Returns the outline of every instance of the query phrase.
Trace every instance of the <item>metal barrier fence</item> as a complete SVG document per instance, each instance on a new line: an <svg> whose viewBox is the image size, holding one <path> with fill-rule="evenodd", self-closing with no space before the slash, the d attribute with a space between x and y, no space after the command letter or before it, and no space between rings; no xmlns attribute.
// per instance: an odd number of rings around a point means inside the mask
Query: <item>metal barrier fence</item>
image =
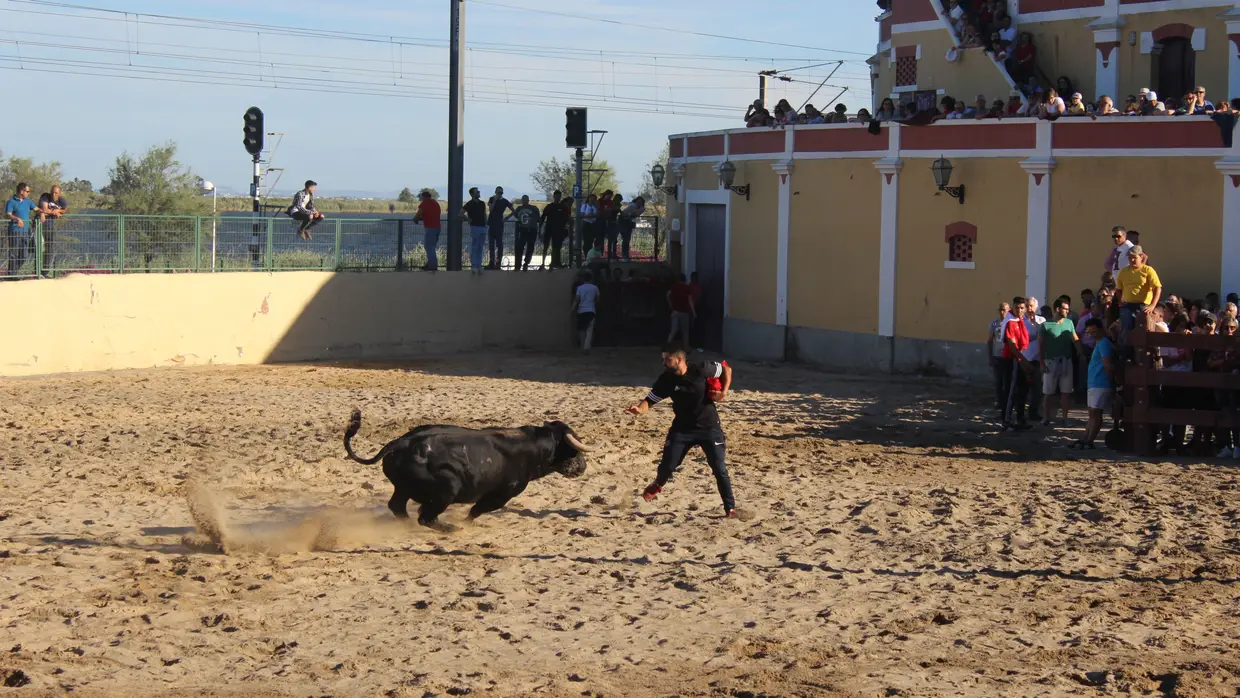
<svg viewBox="0 0 1240 698"><path fill-rule="evenodd" d="M297 236L299 223L282 216L256 219L248 216L158 216L73 214L17 230L6 225L0 232L0 278L36 278L68 273L150 273L307 270L344 271L393 271L423 269L428 261L423 225L409 219L329 217L312 229L310 241ZM640 217L630 239L630 260L659 261L666 257L666 239L660 232L658 217ZM510 220L505 225L501 266L506 269L514 268L515 222ZM549 266L551 253L539 238L530 268ZM441 233L435 250L439 269L446 268L448 236ZM463 267L470 268L470 229L463 224L462 243ZM564 259L575 267L579 260L568 260L568 240L564 241ZM484 263L490 263L490 255L484 252Z"/></svg>

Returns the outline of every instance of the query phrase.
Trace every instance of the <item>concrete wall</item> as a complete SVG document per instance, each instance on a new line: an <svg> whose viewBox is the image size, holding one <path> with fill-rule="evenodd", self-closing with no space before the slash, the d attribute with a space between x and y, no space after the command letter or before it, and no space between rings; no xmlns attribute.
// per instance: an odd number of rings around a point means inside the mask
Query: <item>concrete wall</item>
<svg viewBox="0 0 1240 698"><path fill-rule="evenodd" d="M552 349L570 347L573 336L568 314L572 274L375 273L284 272L275 274L243 273L168 275L75 275L60 279L0 283L0 323L8 329L0 348L0 375L19 376L65 372L211 364L238 365L288 361L386 359L497 346Z"/></svg>
<svg viewBox="0 0 1240 698"><path fill-rule="evenodd" d="M1099 95L1095 95L1096 87L1095 63L1096 51L1093 30L1086 26L1089 21L1081 18L1049 22L1025 23L1019 26L1018 31L1031 33L1037 52L1037 65L1054 83L1060 76L1067 76L1086 101L1092 103ZM1117 108L1122 108L1124 104L1123 96L1110 95ZM1114 51L1121 53L1129 49L1126 42ZM1061 95L1067 102L1070 95ZM1116 60L1113 52L1111 60ZM1135 93L1136 88L1129 91ZM1121 80L1123 71L1121 66Z"/></svg>

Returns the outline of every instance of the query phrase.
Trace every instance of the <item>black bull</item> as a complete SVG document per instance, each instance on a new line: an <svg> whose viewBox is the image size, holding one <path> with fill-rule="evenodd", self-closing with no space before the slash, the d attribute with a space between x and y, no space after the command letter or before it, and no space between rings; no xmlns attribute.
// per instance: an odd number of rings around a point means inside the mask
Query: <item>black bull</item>
<svg viewBox="0 0 1240 698"><path fill-rule="evenodd" d="M387 444L371 459L360 458L352 449L351 440L361 427L361 411L355 410L346 431L344 445L350 458L367 466L383 460L383 472L395 489L387 507L398 517L407 517L406 504L411 499L420 505L418 520L421 525L443 527L436 519L451 504L471 503L470 519L499 509L523 491L530 482L556 472L571 478L582 476L588 466L583 454L590 451L567 424L559 421L517 428L470 429L451 425L421 425Z"/></svg>

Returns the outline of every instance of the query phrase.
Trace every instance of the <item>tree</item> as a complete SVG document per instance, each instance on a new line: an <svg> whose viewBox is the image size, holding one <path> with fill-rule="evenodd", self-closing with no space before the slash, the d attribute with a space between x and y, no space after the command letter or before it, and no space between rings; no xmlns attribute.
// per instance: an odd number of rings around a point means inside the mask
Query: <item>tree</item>
<svg viewBox="0 0 1240 698"><path fill-rule="evenodd" d="M6 160L0 154L0 195L5 199L13 195L17 183L24 182L30 185L33 197L37 198L40 194L50 191L52 185L60 182L62 175L59 162L42 163L35 163L32 159L13 156Z"/></svg>
<svg viewBox="0 0 1240 698"><path fill-rule="evenodd" d="M127 152L117 157L114 167L109 171L110 181L104 191L112 196L110 208L122 213L152 215L197 215L205 213L208 205L199 188L199 177L175 159L177 144L170 142L164 145L152 147L137 160Z"/></svg>
<svg viewBox="0 0 1240 698"><path fill-rule="evenodd" d="M666 170L665 180L661 186L668 187L676 184L669 165L670 150L669 143L665 142L660 153L645 169L642 175L642 184L638 194L646 200L648 206L654 206L665 209L669 195L660 188L655 186L651 177L650 170L657 164L662 165Z"/></svg>
<svg viewBox="0 0 1240 698"><path fill-rule="evenodd" d="M88 194L93 192L93 184L88 180L74 178L73 180L64 184L62 189L67 193L86 193Z"/></svg>
<svg viewBox="0 0 1240 698"><path fill-rule="evenodd" d="M398 195L397 200L402 203L412 203L415 201L415 197L411 190L407 187L404 187Z"/></svg>
<svg viewBox="0 0 1240 698"><path fill-rule="evenodd" d="M554 191L559 190L566 196L570 196L575 182L575 163L571 158L561 161L556 157L540 162L535 172L530 175L530 179L534 186L550 200ZM583 195L598 194L606 190L620 192L620 182L611 166L604 160L596 159L592 161L587 160L582 170L601 170L601 172L583 172Z"/></svg>

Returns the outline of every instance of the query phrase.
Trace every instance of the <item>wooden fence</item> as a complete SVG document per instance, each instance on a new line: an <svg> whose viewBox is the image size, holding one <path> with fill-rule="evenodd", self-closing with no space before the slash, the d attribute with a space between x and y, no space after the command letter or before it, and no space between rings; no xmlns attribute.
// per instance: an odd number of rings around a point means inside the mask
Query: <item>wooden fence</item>
<svg viewBox="0 0 1240 698"><path fill-rule="evenodd" d="M1158 432L1163 425L1178 425L1211 428L1240 428L1240 414L1233 410L1174 407L1161 406L1158 397L1160 387L1240 391L1240 375L1211 372L1195 372L1162 370L1155 367L1155 360L1161 348L1200 350L1240 350L1240 336L1196 335L1172 334L1135 329L1129 333L1129 344L1135 351L1134 362L1128 366L1116 361L1117 384L1122 386L1120 399L1116 401L1115 414L1124 426L1123 448L1145 456L1153 453Z"/></svg>

